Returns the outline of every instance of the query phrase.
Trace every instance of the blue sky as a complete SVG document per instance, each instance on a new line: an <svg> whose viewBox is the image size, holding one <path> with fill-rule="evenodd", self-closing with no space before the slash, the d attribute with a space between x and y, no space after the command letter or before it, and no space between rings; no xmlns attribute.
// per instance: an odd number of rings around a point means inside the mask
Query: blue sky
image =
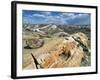
<svg viewBox="0 0 100 80"><path fill-rule="evenodd" d="M22 19L23 23L36 24L51 24L49 23L56 24L62 24L75 25L79 25L90 24L90 22L91 18L90 20L91 15L86 13L79 13L65 12L59 12L45 11L39 11L27 10L23 10L22 16L23 14Z"/></svg>

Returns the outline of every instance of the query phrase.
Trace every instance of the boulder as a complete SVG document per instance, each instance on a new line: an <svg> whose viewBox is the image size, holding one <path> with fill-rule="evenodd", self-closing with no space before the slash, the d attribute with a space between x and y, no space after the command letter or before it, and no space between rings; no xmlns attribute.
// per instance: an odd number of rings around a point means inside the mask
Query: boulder
<svg viewBox="0 0 100 80"><path fill-rule="evenodd" d="M43 46L44 42L42 39L38 39L34 38L35 39L27 39L26 42L26 46L23 48L30 49L35 49Z"/></svg>
<svg viewBox="0 0 100 80"><path fill-rule="evenodd" d="M74 37L73 38L81 42L82 43L84 44L82 45L86 45L84 46L89 47L89 42L88 38L84 33L80 32L70 35Z"/></svg>
<svg viewBox="0 0 100 80"><path fill-rule="evenodd" d="M81 32L79 32L71 35L75 41L79 43L79 44L83 49L84 52L88 55L90 55L91 51L90 53L90 41L89 41L87 36L83 33Z"/></svg>
<svg viewBox="0 0 100 80"><path fill-rule="evenodd" d="M59 33L55 33L54 36L61 37L69 37L71 35L65 32L57 32Z"/></svg>

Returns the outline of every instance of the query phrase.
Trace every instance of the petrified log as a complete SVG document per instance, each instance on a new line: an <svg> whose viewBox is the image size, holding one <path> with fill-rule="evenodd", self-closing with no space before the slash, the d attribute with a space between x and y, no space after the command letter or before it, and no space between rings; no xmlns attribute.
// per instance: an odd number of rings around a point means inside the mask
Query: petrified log
<svg viewBox="0 0 100 80"><path fill-rule="evenodd" d="M48 49L48 51L42 51L45 50L46 49L43 49L45 47L42 47L42 50L40 48L40 52L38 57L36 57L37 61L39 64L40 68L55 68L70 67L76 67L81 66L81 64L86 57L86 55L84 49L84 45L88 50L87 46L88 47L87 43L88 44L86 37L81 35L83 37L78 36L78 37L82 38L79 40L78 41L77 36L72 35L71 36L64 38L60 40L59 39L60 43L59 41L56 46L52 47L52 49ZM79 33L82 34L84 33ZM49 44L52 45L54 44ZM57 43L57 40L56 41ZM87 42L84 42L85 41Z"/></svg>
<svg viewBox="0 0 100 80"><path fill-rule="evenodd" d="M64 40L63 43L58 46L55 51L51 51L47 54L50 54L45 58L43 63L40 65L44 68L48 68L63 67L69 67L80 66L82 59L83 57L84 59L84 53L82 49L80 48L82 47L77 47L77 45L73 40L72 42L68 40Z"/></svg>

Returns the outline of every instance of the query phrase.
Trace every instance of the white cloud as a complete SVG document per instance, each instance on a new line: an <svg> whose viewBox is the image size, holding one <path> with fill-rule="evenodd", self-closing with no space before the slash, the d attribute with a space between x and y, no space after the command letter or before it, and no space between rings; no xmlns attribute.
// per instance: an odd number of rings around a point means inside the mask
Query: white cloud
<svg viewBox="0 0 100 80"><path fill-rule="evenodd" d="M52 13L50 12L44 12L45 15L50 15Z"/></svg>
<svg viewBox="0 0 100 80"><path fill-rule="evenodd" d="M88 16L88 14L80 14L76 15L82 17L80 16L84 17L82 16Z"/></svg>
<svg viewBox="0 0 100 80"><path fill-rule="evenodd" d="M34 17L35 15L37 17L41 17L45 18L45 15L41 14L35 14L31 15Z"/></svg>
<svg viewBox="0 0 100 80"><path fill-rule="evenodd" d="M60 24L60 23L64 24L67 23L65 18L64 18L60 16L47 16L45 20L45 22L50 23L56 23Z"/></svg>
<svg viewBox="0 0 100 80"><path fill-rule="evenodd" d="M89 14L85 14L79 13L81 14L69 13L62 13L62 16L67 18L65 19L68 20L72 20L78 18L87 17L88 15Z"/></svg>
<svg viewBox="0 0 100 80"><path fill-rule="evenodd" d="M71 17L76 15L73 13L62 13L62 17L63 16Z"/></svg>

